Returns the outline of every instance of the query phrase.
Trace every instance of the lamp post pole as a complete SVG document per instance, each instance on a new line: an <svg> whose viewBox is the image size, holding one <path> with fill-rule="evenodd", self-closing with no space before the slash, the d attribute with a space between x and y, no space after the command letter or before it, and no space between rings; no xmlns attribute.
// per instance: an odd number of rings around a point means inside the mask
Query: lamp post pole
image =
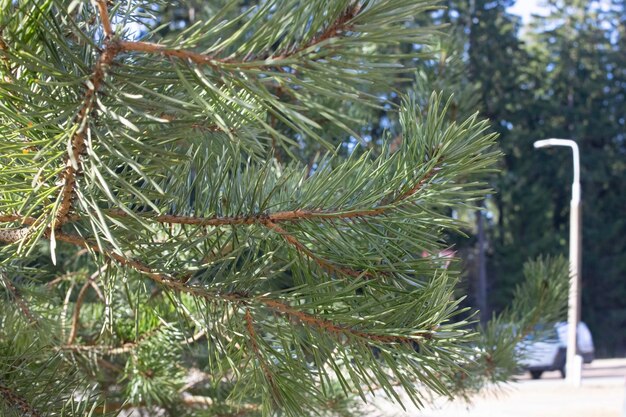
<svg viewBox="0 0 626 417"><path fill-rule="evenodd" d="M581 294L580 290L581 278L581 244L582 240L581 217L581 196L579 150L577 144L572 140L550 138L534 142L534 148L542 148L554 146L566 146L572 148L573 158L573 169L574 177L572 187L572 193L570 209L570 226L569 249L570 278L568 308L566 367L566 379L568 383L580 387L582 374L582 357L577 354L577 329L580 317Z"/></svg>

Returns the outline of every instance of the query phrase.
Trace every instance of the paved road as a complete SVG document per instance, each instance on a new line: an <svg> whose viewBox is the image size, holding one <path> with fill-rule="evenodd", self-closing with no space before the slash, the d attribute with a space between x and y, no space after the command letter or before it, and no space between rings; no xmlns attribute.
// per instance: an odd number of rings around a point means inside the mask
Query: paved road
<svg viewBox="0 0 626 417"><path fill-rule="evenodd" d="M611 359L609 360L597 360L590 364L584 366L582 386L578 388L567 385L557 372L545 372L541 380L532 380L524 376L519 383L512 383L497 391L492 390L474 399L471 405L460 402L438 401L435 405L423 410L409 409L403 412L400 407L380 399L376 399L375 406L367 416L396 417L545 417L626 417L623 413L626 390L626 359Z"/></svg>

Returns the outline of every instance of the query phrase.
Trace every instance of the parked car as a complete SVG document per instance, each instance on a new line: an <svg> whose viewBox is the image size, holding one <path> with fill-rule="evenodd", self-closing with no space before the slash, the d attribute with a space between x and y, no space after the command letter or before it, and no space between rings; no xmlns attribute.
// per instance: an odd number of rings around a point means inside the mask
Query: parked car
<svg viewBox="0 0 626 417"><path fill-rule="evenodd" d="M560 322L555 324L549 329L538 329L537 335L531 335L527 337L520 343L519 348L523 353L523 359L521 363L525 370L529 371L532 379L540 379L544 371L552 371L559 370L563 379L565 376L565 368L568 330L566 322ZM591 363L594 358L594 346L591 333L584 322L579 322L577 330L577 338L578 352L582 357L584 363Z"/></svg>

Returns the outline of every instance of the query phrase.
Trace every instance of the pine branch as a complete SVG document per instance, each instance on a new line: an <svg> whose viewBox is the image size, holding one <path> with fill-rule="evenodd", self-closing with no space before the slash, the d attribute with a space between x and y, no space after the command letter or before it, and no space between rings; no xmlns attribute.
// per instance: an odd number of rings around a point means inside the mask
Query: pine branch
<svg viewBox="0 0 626 417"><path fill-rule="evenodd" d="M76 122L78 127L71 140L71 151L66 160L66 167L59 177L63 186L61 193L61 199L54 223L54 228L60 228L63 224L67 222L67 217L72 207L72 202L76 184L76 177L80 170L80 158L86 149L85 144L86 133L88 129L89 120L88 120L96 102L96 96L104 79L106 69L113 61L116 56L121 50L117 42L107 41L104 49L95 65L88 84L88 88L78 114ZM108 18L102 18L108 22Z"/></svg>
<svg viewBox="0 0 626 417"><path fill-rule="evenodd" d="M22 397L10 388L0 383L0 396L4 402L8 407L13 409L18 412L24 417L44 417L41 413L33 407Z"/></svg>
<svg viewBox="0 0 626 417"><path fill-rule="evenodd" d="M330 333L336 336L347 336L365 340L371 342L375 342L383 344L411 344L415 343L420 339L432 340L434 332L415 332L410 336L381 335L362 331L339 325L330 320L324 319L308 313L296 309L282 302L266 297L258 297L255 300L276 312L298 321L304 325L315 327L324 332Z"/></svg>
<svg viewBox="0 0 626 417"><path fill-rule="evenodd" d="M330 262L316 255L307 247L292 235L276 224L270 221L267 221L261 224L263 224L283 237L285 241L295 247L300 253L304 254L323 268L329 271L354 277L370 276L371 274L337 266Z"/></svg>
<svg viewBox="0 0 626 417"><path fill-rule="evenodd" d="M432 332L415 332L411 337L384 335L378 335L340 326L329 320L323 319L296 309L280 301L265 297L246 296L239 293L223 293L211 291L201 287L187 286L183 281L175 279L169 275L157 272L138 261L128 259L114 252L101 251L97 245L92 245L80 237L61 234L57 236L58 240L87 247L136 270L152 279L156 282L174 290L205 298L230 301L238 304L242 303L247 304L254 302L259 303L276 312L297 320L304 324L312 325L322 330L338 335L351 336L379 343L414 343L416 338L432 339Z"/></svg>
<svg viewBox="0 0 626 417"><path fill-rule="evenodd" d="M275 399L280 397L279 390L276 384L274 377L261 353L257 342L257 338L251 313L249 308L247 308L244 317L246 324L246 329L248 333L250 346L255 356L272 391Z"/></svg>
<svg viewBox="0 0 626 417"><path fill-rule="evenodd" d="M80 311L85 297L89 288L92 287L96 280L107 268L106 264L105 266L99 269L90 276L85 283L81 288L77 297L72 318L72 322L69 336L68 337L67 344L70 345L73 343L76 337L78 329L80 316Z"/></svg>
<svg viewBox="0 0 626 417"><path fill-rule="evenodd" d="M11 255L7 265L26 278L35 277L42 290L59 293L61 301L35 305L44 318L61 318L62 340L46 338L45 331L27 337L45 342L45 350L32 362L37 371L46 358L75 359L75 371L98 386L93 394L142 407L171 405L231 408L231 404L185 395L183 343L198 353L198 340L207 340L210 373L238 402L261 401L251 412L299 416L308 398L323 407L337 377L344 393L376 383L386 389L397 380L410 391L417 380L438 392L445 391L435 371L453 369L469 333L453 317L459 306L452 294L452 278L419 254L441 246L442 231L458 224L440 211L483 193L482 184L459 185L488 169L494 157L487 150L494 140L475 117L459 125L447 125L439 96L433 96L427 116L410 99L400 112L404 140L399 151L377 155L359 149L344 160L341 152L321 158L313 175L298 164L288 165L289 152L313 140L333 148L322 135L333 141L363 132L359 110L335 111L336 102L382 107L381 97L404 71L399 56L384 53L400 43L418 44L431 32L410 26L416 14L433 7L428 1L311 1L271 0L247 11L227 6L212 19L191 26L159 45L155 31L143 42L122 39L118 22L139 21L154 10L132 2L108 8L106 0L95 0L95 10L79 4L71 16L63 4L53 1L47 10L34 2L25 12L28 30L17 29L23 19L12 20L11 51L0 52L16 69L17 83L0 87L9 98L4 134L9 170L1 170L7 194L0 223L0 242L21 244L0 248ZM32 268L48 262L41 255L40 237L50 240L51 252L60 255L62 269L94 270L94 263L112 268L99 299L88 303L89 287L97 291L97 273L61 285L55 268ZM285 160L262 162L271 142ZM84 341L101 323L104 336ZM340 372L355 358L363 359L345 375ZM24 139L37 150L36 158L24 151ZM36 331L33 326L11 329L6 332ZM52 375L46 380L62 382L66 375ZM21 319L17 307L8 312ZM32 396L21 384L18 391Z"/></svg>
<svg viewBox="0 0 626 417"><path fill-rule="evenodd" d="M188 216L166 215L153 216L136 213L134 215L150 221L167 224L195 225L200 227L215 226L251 225L256 224L264 226L282 236L285 241L291 245L298 251L312 260L327 271L353 277L374 277L370 271L360 271L339 266L320 257L286 230L276 223L293 222L308 220L330 220L363 219L370 217L380 216L396 208L418 192L440 169L438 163L423 175L410 189L393 199L392 204L381 202L382 206L375 208L345 212L338 210L304 210L300 209L264 214L244 216L207 218ZM19 241L28 231L27 227L22 229L0 230L0 241L11 242ZM10 215L1 215L0 221L20 221L25 224L33 224L36 219ZM76 236L59 234L55 235L58 240L81 245L88 245L86 240L77 240ZM110 210L105 212L111 216L123 218L130 216L127 212L120 210ZM138 261L130 261L112 252L111 257L124 264ZM143 272L148 272L149 268L137 262L134 268ZM66 217L66 221L78 221L82 216L75 215ZM95 245L87 246L93 249Z"/></svg>
<svg viewBox="0 0 626 417"><path fill-rule="evenodd" d="M98 8L104 33L106 38L110 38L113 34L112 26L111 25L107 7L106 0L96 0L96 4Z"/></svg>
<svg viewBox="0 0 626 417"><path fill-rule="evenodd" d="M220 58L215 54L203 54L183 49L174 49L158 44L148 42L132 41L120 41L118 44L121 49L127 52L139 52L151 54L159 54L168 57L172 57L187 61L193 62L197 65L206 65L218 68L218 64L229 64L233 65L242 64L246 64L247 69L251 67L250 63L254 57L259 63L251 66L257 66L261 68L272 67L280 67L284 65L283 61L299 54L329 39L340 35L350 28L349 22L357 16L361 9L360 3L356 1L346 7L345 11L321 33L313 37L310 41L296 49L289 51L284 51L277 55L272 54L262 57L246 56L242 61L237 61L232 58Z"/></svg>
<svg viewBox="0 0 626 417"><path fill-rule="evenodd" d="M22 313L26 318L30 324L37 324L38 321L31 311L31 310L26 302L18 291L18 290L9 279L4 272L0 272L0 278L4 284L5 287L19 306Z"/></svg>

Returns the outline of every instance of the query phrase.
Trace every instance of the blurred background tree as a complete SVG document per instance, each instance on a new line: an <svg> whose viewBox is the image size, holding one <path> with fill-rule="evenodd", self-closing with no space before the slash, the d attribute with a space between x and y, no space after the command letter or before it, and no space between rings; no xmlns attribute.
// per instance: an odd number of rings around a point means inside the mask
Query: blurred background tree
<svg viewBox="0 0 626 417"><path fill-rule="evenodd" d="M568 247L569 205L572 178L571 157L566 151L537 152L532 145L535 140L551 137L573 138L581 147L581 176L583 183L583 318L591 327L599 356L626 355L624 292L626 229L626 195L625 184L626 78L624 69L626 33L626 3L620 0L601 2L573 1L545 1L540 15L533 16L526 22L509 12L515 1L452 0L444 2L447 9L430 14L432 21L451 24L460 45L465 82L475 89L480 100L477 106L491 122L491 129L499 134L499 145L503 152L499 173L491 178L495 193L487 195L482 214L484 234L481 244L479 229L480 215L467 212L463 215L475 226L466 229L471 239L455 239L455 246L464 261L464 284L470 296L469 303L486 311L500 311L507 305L514 287L522 278L522 265L526 259L543 253L566 255ZM480 300L481 268L487 281L487 300Z"/></svg>

